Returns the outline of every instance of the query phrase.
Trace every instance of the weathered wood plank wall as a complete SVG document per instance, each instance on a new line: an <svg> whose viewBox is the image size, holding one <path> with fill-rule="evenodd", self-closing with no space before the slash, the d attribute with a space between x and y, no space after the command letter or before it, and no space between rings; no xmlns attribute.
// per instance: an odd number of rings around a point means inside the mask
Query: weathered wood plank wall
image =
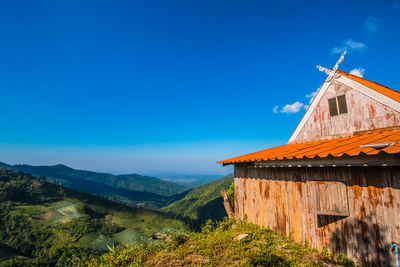
<svg viewBox="0 0 400 267"><path fill-rule="evenodd" d="M325 247L333 251L347 254L361 264L368 266L391 266L395 257L390 251L390 243L395 242L400 243L400 167L348 167L316 168L253 168L237 165L235 169L235 215L239 218L245 218L249 221L281 232L288 235L292 233L294 240L304 243L307 239L311 246L320 250ZM316 198L310 187L311 181L320 181L325 183L342 181L348 198L348 216L316 215ZM328 200L334 203L342 201L345 195L330 193L326 196L323 187L320 188L321 201L327 205L326 209L335 209L326 204ZM343 203L338 204L339 210L344 209Z"/></svg>
<svg viewBox="0 0 400 267"><path fill-rule="evenodd" d="M327 91L320 101L300 132L293 142L296 143L308 141L313 141L322 139L352 136L354 132L369 130L400 125L400 113L365 95L333 79ZM341 95L346 95L347 108L348 113L337 115L332 117L330 116L328 99Z"/></svg>

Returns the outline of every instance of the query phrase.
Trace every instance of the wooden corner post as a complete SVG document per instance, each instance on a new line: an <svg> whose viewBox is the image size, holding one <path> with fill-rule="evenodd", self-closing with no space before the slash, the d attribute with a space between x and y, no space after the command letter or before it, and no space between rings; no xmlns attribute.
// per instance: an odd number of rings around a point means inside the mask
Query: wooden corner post
<svg viewBox="0 0 400 267"><path fill-rule="evenodd" d="M224 202L224 206L229 218L233 218L234 216L233 210L230 204L229 200L227 196L226 191L222 190L221 189L221 194L223 198Z"/></svg>

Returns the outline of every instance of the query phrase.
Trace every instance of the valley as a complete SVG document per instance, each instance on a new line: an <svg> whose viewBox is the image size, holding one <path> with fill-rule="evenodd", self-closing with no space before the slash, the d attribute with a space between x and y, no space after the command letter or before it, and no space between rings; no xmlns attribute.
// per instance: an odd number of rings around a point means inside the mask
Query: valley
<svg viewBox="0 0 400 267"><path fill-rule="evenodd" d="M206 222L206 220L210 219L214 221L220 221L227 215L223 205L223 200L221 194L221 190L227 190L233 182L233 173L217 180L208 183L199 187L193 189L184 196L183 198L176 201L167 206L160 209L162 211L178 217L188 223L192 228L197 229Z"/></svg>
<svg viewBox="0 0 400 267"><path fill-rule="evenodd" d="M159 211L130 207L99 197L51 183L27 174L0 169L0 243L2 250L1 259L10 261L9 257L14 254L11 261L22 258L25 263L36 265L69 265L68 261L71 255L80 256L99 255L115 245L126 245L151 240L162 242L171 232L187 232L189 229L184 222Z"/></svg>

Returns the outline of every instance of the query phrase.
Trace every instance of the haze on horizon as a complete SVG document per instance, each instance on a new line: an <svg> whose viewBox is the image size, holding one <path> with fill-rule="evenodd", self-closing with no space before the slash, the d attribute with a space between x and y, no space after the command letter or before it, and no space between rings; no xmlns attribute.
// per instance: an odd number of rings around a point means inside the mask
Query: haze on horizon
<svg viewBox="0 0 400 267"><path fill-rule="evenodd" d="M295 1L276 2L260 1L181 1L86 1L26 2L4 1L0 3L0 110L2 117L0 131L0 161L12 164L50 165L64 164L74 168L119 173L226 174L232 172L231 168L219 166L216 161L286 143L305 111L311 99L326 77L315 66L332 67L344 50L349 51L339 69L380 83L393 89L400 90L399 62L400 54L400 1L337 1L327 9L325 2L313 1L302 3Z"/></svg>

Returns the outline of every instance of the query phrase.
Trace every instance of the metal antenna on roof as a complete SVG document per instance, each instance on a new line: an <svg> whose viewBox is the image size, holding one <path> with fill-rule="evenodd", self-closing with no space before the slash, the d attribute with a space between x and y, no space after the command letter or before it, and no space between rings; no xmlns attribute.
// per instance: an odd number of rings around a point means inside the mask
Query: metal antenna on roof
<svg viewBox="0 0 400 267"><path fill-rule="evenodd" d="M327 81L329 82L334 76L335 78L339 77L339 74L336 74L336 72L338 69L339 64L342 62L346 53L346 49L336 63L334 67L330 69L328 69L319 65L317 67L319 71L324 72L328 75L328 76L326 80Z"/></svg>

